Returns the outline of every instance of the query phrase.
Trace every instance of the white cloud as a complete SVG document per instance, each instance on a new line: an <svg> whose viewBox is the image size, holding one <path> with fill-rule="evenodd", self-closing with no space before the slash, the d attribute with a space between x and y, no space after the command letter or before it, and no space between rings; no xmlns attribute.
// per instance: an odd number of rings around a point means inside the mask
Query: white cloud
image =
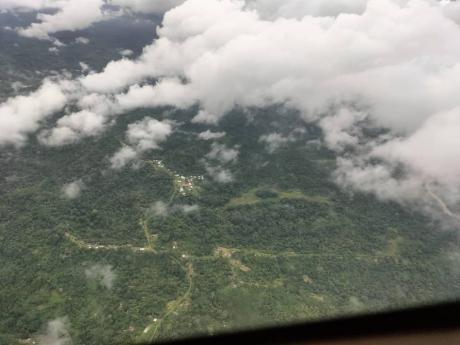
<svg viewBox="0 0 460 345"><path fill-rule="evenodd" d="M39 136L40 143L50 146L59 146L74 143L84 137L98 135L107 125L107 117L87 110L83 110L63 117L58 120L56 126L50 130L42 131Z"/></svg>
<svg viewBox="0 0 460 345"><path fill-rule="evenodd" d="M235 180L234 179L232 172L227 169L223 168L219 166L212 166L208 164L205 164L205 168L208 175L214 180L219 183L229 183Z"/></svg>
<svg viewBox="0 0 460 345"><path fill-rule="evenodd" d="M219 144L214 142L211 146L211 151L205 157L209 160L216 160L221 163L224 164L235 162L237 158L239 153L239 152L237 147L231 148L229 148L224 145Z"/></svg>
<svg viewBox="0 0 460 345"><path fill-rule="evenodd" d="M235 180L232 172L227 168L231 165L237 161L239 153L239 147L237 146L230 148L225 145L213 142L211 146L211 151L205 155L205 156L202 160L202 162L208 175L215 181L219 183L229 183Z"/></svg>
<svg viewBox="0 0 460 345"><path fill-rule="evenodd" d="M229 183L234 181L234 177L232 173L228 168L231 164L235 163L238 157L239 153L239 147L237 146L229 148L225 145L213 142L211 146L211 151L207 154L205 156L202 162L208 175L215 181L219 183Z"/></svg>
<svg viewBox="0 0 460 345"><path fill-rule="evenodd" d="M52 41L52 43L54 46L59 48L60 47L64 47L67 45L65 44L59 40L55 38L53 38Z"/></svg>
<svg viewBox="0 0 460 345"><path fill-rule="evenodd" d="M330 0L326 1L322 0L268 0L249 0L247 2L249 8L257 9L260 14L265 18L274 19L281 17L290 18L301 18L306 15L319 16L336 16L343 13L353 13L358 14L364 11L369 0Z"/></svg>
<svg viewBox="0 0 460 345"><path fill-rule="evenodd" d="M41 122L64 107L68 99L65 90L64 82L57 82L49 80L45 80L40 88L36 91L26 96L17 96L8 100L4 103L0 104L0 145L10 144L19 146L25 143L28 134L37 130Z"/></svg>
<svg viewBox="0 0 460 345"><path fill-rule="evenodd" d="M111 62L106 65L103 72L91 74L82 78L81 81L82 85L87 89L91 91L106 93L113 92L121 90L143 78L148 74L148 70L144 70L145 66L138 62L137 62L124 58L120 60Z"/></svg>
<svg viewBox="0 0 460 345"><path fill-rule="evenodd" d="M119 53L120 55L124 57L128 57L134 54L134 52L132 50L128 49L123 49L125 50L121 50Z"/></svg>
<svg viewBox="0 0 460 345"><path fill-rule="evenodd" d="M327 1L321 0L310 0L306 1L302 0L246 0L247 7L258 11L262 18L273 20L279 18L295 18L300 19L306 16L331 16L335 17L342 14L362 14L365 10L370 0L331 0ZM446 16L460 23L460 4L455 0L423 0L434 5L439 6ZM405 5L411 0L393 0L394 4Z"/></svg>
<svg viewBox="0 0 460 345"><path fill-rule="evenodd" d="M58 31L83 29L99 21L108 19L112 16L119 16L123 11L102 13L102 6L106 3L117 6L123 10L141 13L162 14L181 4L186 0L83 0L91 2L92 8L84 9L85 16L77 12L72 13L78 0L3 0L0 4L0 9L7 10L41 10L47 8L57 9L58 13L47 15L40 14L37 18L41 21L21 31L25 36L43 39L48 39L50 34ZM332 0L328 1L316 0L305 1L301 0L246 0L246 8L256 10L262 18L273 20L280 18L302 18L306 16L337 16L344 13L361 14L365 9L370 0ZM460 21L460 5L455 1L443 0L445 1L425 0L440 6L447 16L455 20ZM392 0L401 4L406 4L409 0Z"/></svg>
<svg viewBox="0 0 460 345"><path fill-rule="evenodd" d="M111 166L115 169L119 169L126 165L130 161L136 159L138 155L147 150L155 149L159 149L159 144L166 140L173 133L173 124L168 121L160 121L147 117L142 120L131 124L130 124L126 133L126 138L130 145L122 147L119 151L114 154L111 159Z"/></svg>
<svg viewBox="0 0 460 345"><path fill-rule="evenodd" d="M16 9L25 10L37 10L45 8L57 6L55 5L52 0L2 0L0 3L0 9L7 10L12 10ZM55 2L58 3L58 1Z"/></svg>
<svg viewBox="0 0 460 345"><path fill-rule="evenodd" d="M115 5L125 8L129 9L135 12L146 13L161 14L180 4L184 2L184 0L109 0L109 3Z"/></svg>
<svg viewBox="0 0 460 345"><path fill-rule="evenodd" d="M287 136L284 136L278 133L269 133L271 134L262 135L259 139L260 142L265 142L266 144L266 148L269 153L272 153L284 145L288 144L287 143L295 141L295 137L291 134Z"/></svg>
<svg viewBox="0 0 460 345"><path fill-rule="evenodd" d="M64 185L62 188L62 191L65 197L69 199L75 199L79 197L81 193L81 192L85 187L85 185L81 179L74 181Z"/></svg>
<svg viewBox="0 0 460 345"><path fill-rule="evenodd" d="M167 121L159 121L155 119L146 117L142 120L135 123L129 125L126 135L128 142L135 147L139 151L143 151L151 149L158 149L160 143L166 140L172 133L173 128L171 123Z"/></svg>
<svg viewBox="0 0 460 345"><path fill-rule="evenodd" d="M66 316L62 318L58 318L54 320L48 322L45 334L38 336L38 345L72 345L72 340L69 331L70 325L69 320Z"/></svg>
<svg viewBox="0 0 460 345"><path fill-rule="evenodd" d="M73 31L83 29L88 27L94 23L100 21L109 17L110 16L105 16L102 10L103 0L68 0L63 2L56 13L50 14L41 13L37 15L39 22L33 23L28 27L19 29L18 32L21 36L50 40L50 36L48 35L61 31Z"/></svg>
<svg viewBox="0 0 460 345"><path fill-rule="evenodd" d="M55 13L39 13L37 16L38 22L33 23L27 27L18 29L18 33L22 36L47 40L51 40L50 35L61 31L74 31L84 29L89 27L95 23L121 15L122 11L104 9L104 5L108 4L119 6L121 10L125 10L142 13L161 14L185 1L183 0L2 0L0 3L0 10L29 11L38 11L46 9L54 9ZM75 43L88 44L89 40L83 37L78 37Z"/></svg>
<svg viewBox="0 0 460 345"><path fill-rule="evenodd" d="M59 53L59 49L56 47L52 47L48 48L48 51L52 53L57 54Z"/></svg>
<svg viewBox="0 0 460 345"><path fill-rule="evenodd" d="M154 203L150 209L151 212L156 216L160 217L164 217L168 215L169 213L169 208L167 204L161 201L158 201Z"/></svg>
<svg viewBox="0 0 460 345"><path fill-rule="evenodd" d="M113 123L116 116L130 108L122 108L112 97L95 93L87 93L79 86L74 89L72 94L74 98L72 103L82 110L77 111L66 115L59 119L53 128L41 131L38 136L41 143L50 146L57 146L74 143L86 137L94 136L98 135Z"/></svg>
<svg viewBox="0 0 460 345"><path fill-rule="evenodd" d="M350 146L355 146L359 143L360 127L355 125L360 121L364 120L366 118L366 114L352 109L342 108L335 114L324 118L318 123L323 130L324 134L324 139L328 147L336 151L340 152Z"/></svg>
<svg viewBox="0 0 460 345"><path fill-rule="evenodd" d="M325 140L333 150L340 152L345 148L344 143L349 146L350 151L339 156L337 169L334 174L337 182L344 187L374 194L381 199L397 201L411 207L417 207L429 213L446 221L446 214L449 221L458 224L459 217L455 215L460 205L460 165L458 148L460 144L460 140L457 134L460 129L460 107L447 111L432 115L420 128L405 136L394 136L390 132L368 138L361 132L359 126L348 123L347 126L355 132L351 139L345 135L346 141L338 143Z"/></svg>
<svg viewBox="0 0 460 345"><path fill-rule="evenodd" d="M139 103L176 105L182 107L198 102L203 106L195 121L214 122L235 106L263 106L282 102L299 109L310 119L327 110L332 101L361 102L373 107L373 117L382 124L401 128L403 119L407 128L412 129L439 106L451 106L459 81L453 77L460 52L455 43L459 27L443 14L440 6L424 1L411 1L405 6L389 0L371 0L361 15L340 15L336 17L304 17L300 20L294 19L261 20L256 12L246 10L242 2L226 0L190 0L166 13L162 26L158 31L160 38L144 49L144 53L136 60L123 59L109 63L103 72L84 77L81 82L87 89L99 92L116 92L148 78L160 78L156 86L134 87L132 94L145 94ZM445 92L438 92L441 84ZM398 28L391 31L387 27Z"/></svg>
<svg viewBox="0 0 460 345"><path fill-rule="evenodd" d="M15 93L17 93L21 90L27 87L27 85L20 81L16 81L11 84L11 88L13 89Z"/></svg>
<svg viewBox="0 0 460 345"><path fill-rule="evenodd" d="M220 118L220 116L216 116L215 114L210 112L206 110L201 109L197 114L192 120L193 123L198 123L213 124L217 124Z"/></svg>
<svg viewBox="0 0 460 345"><path fill-rule="evenodd" d="M178 205L179 210L184 213L187 214L195 212L199 210L199 206L195 204L196 205Z"/></svg>
<svg viewBox="0 0 460 345"><path fill-rule="evenodd" d="M125 109L133 109L143 107L155 107L173 104L179 108L187 108L194 104L195 100L193 97L193 93L189 93L187 88L175 79L163 79L161 82L153 86L149 85L140 86L136 84L130 87L127 92L117 95L116 100L120 108Z"/></svg>
<svg viewBox="0 0 460 345"><path fill-rule="evenodd" d="M424 193L423 186L424 182L418 179L410 178L395 178L391 169L384 165L370 165L367 161L360 158L339 158L337 162L338 167L334 174L336 180L341 186L368 193L373 193L379 198L385 200L395 200L404 203L422 198Z"/></svg>
<svg viewBox="0 0 460 345"><path fill-rule="evenodd" d="M403 201L417 202L423 199L432 198L431 192L427 193L427 188L436 193L449 205L454 206L460 202L460 163L459 156L460 138L458 134L460 130L460 107L436 114L429 118L420 128L410 135L405 137L386 137L384 141L369 141L366 146L361 146L361 150L353 158L339 160L339 168L336 174L339 182L343 185L347 185L359 190L376 193L381 198ZM396 174L397 170L403 168L404 175Z"/></svg>
<svg viewBox="0 0 460 345"><path fill-rule="evenodd" d="M112 289L114 281L116 279L116 275L113 270L113 266L109 265L96 264L86 269L85 270L85 274L87 279L94 280L98 282L107 289Z"/></svg>
<svg viewBox="0 0 460 345"><path fill-rule="evenodd" d="M196 122L215 122L227 111L236 105L257 106L283 102L302 110L306 118L313 118L334 100L367 102L374 107L375 117L385 125L391 124L392 118L381 114L391 114L399 122L393 127L400 127L401 119L405 117L409 129L419 120L401 114L419 113L426 118L436 103L449 101L456 86L454 81L443 97L434 87L442 83L452 73L450 61L458 54L458 49L446 50L446 46L454 46L452 35L458 28L445 17L439 6L432 6L420 1L408 6L399 5L388 0L370 2L368 8L360 15L339 16L335 18L306 17L301 20L290 19L263 21L253 12L245 10L244 4L236 1L192 0L166 14L163 26L158 31L160 38L145 49L138 60L123 59L109 63L102 73L93 73L81 78L82 87L89 92L112 93L128 88L127 92L115 96L113 113L140 107L152 107L169 104L184 108L199 102L203 108L195 118ZM380 29L391 20L407 33L405 37ZM404 89L411 92L403 97L390 86L395 83L409 83ZM152 77L159 79L158 84L140 86L136 83ZM438 55L442 56L443 64L433 71L433 59ZM429 48L429 54L436 54L428 60L420 58L420 53ZM419 98L430 99L438 97L438 102L418 102ZM408 49L406 41L419 42L418 46ZM297 32L312 32L311 37L298 36ZM424 82L430 74L434 77L430 85ZM441 24L436 31L430 30L437 21ZM247 80L247 70L251 70L251 80ZM413 20L401 21L399 15ZM436 44L425 44L426 39ZM325 45L320 42L333 42Z"/></svg>
<svg viewBox="0 0 460 345"><path fill-rule="evenodd" d="M208 130L198 134L198 137L203 140L207 140L218 139L223 137L227 134L224 132L213 132L209 130Z"/></svg>
<svg viewBox="0 0 460 345"><path fill-rule="evenodd" d="M85 73L91 71L91 69L89 65L83 62L79 62L80 67L83 73Z"/></svg>
<svg viewBox="0 0 460 345"><path fill-rule="evenodd" d="M412 170L426 177L427 180L433 180L448 184L460 185L460 158L459 154L460 144L460 106L446 112L437 113L432 116L417 130L411 135L403 139L394 139L374 149L372 155L380 158L403 163Z"/></svg>
<svg viewBox="0 0 460 345"><path fill-rule="evenodd" d="M134 149L129 146L124 146L116 152L110 159L110 161L112 169L120 169L122 168L131 161L132 161L137 158L137 153Z"/></svg>
<svg viewBox="0 0 460 345"><path fill-rule="evenodd" d="M162 201L157 201L149 208L148 212L149 212L158 217L166 217L173 213L177 212L181 212L185 214L190 214L188 213L196 212L199 210L199 206L195 204L193 205L184 205L180 204L171 206L167 204Z"/></svg>
<svg viewBox="0 0 460 345"><path fill-rule="evenodd" d="M86 37L80 37L82 36L75 38L75 43L79 44L83 44L86 45L90 43L90 39Z"/></svg>

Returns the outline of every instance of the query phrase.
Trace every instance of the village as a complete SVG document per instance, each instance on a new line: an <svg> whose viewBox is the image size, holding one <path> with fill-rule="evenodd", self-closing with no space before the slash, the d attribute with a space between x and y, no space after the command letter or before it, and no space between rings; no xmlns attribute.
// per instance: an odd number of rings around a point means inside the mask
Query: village
<svg viewBox="0 0 460 345"><path fill-rule="evenodd" d="M151 162L155 168L164 170L173 176L174 180L174 184L177 190L181 195L186 196L192 194L197 188L197 183L204 180L204 176L200 175L185 176L176 173L167 168L164 164L162 160L152 160Z"/></svg>

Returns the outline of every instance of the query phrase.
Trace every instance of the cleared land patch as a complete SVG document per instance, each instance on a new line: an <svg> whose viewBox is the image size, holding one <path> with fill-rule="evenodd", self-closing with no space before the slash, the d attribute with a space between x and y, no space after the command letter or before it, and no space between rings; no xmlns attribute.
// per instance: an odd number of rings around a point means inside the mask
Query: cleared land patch
<svg viewBox="0 0 460 345"><path fill-rule="evenodd" d="M261 187L252 189L245 193L244 193L237 197L233 198L227 203L226 207L236 207L246 205L251 205L259 203L266 201L276 202L281 200L292 199L303 200L307 202L315 203L328 204L332 204L326 197L318 195L308 195L301 191L297 190L280 191L276 189L266 188Z"/></svg>

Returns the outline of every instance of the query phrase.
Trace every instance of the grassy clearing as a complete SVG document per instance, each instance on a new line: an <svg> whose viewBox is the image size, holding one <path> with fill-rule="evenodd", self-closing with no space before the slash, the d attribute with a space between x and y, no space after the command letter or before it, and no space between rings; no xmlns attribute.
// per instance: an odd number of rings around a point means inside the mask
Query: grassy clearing
<svg viewBox="0 0 460 345"><path fill-rule="evenodd" d="M332 203L325 197L318 195L310 196L299 190L280 191L276 189L268 188L254 188L247 192L240 195L240 196L233 198L227 203L226 207L235 207L247 205L251 205L266 201L271 201L269 202L292 199L303 200L307 202L326 204ZM257 194L264 193L264 192L274 196L266 197L261 197Z"/></svg>

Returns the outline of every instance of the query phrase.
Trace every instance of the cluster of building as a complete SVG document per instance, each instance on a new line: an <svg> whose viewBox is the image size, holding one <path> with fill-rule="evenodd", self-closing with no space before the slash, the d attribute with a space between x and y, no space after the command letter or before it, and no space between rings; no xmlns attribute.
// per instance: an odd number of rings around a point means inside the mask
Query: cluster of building
<svg viewBox="0 0 460 345"><path fill-rule="evenodd" d="M192 192L194 189L197 181L201 181L205 178L202 176L189 176L187 177L182 175L174 174L175 182L181 195L186 195Z"/></svg>
<svg viewBox="0 0 460 345"><path fill-rule="evenodd" d="M196 182L204 180L204 176L198 175L186 176L180 175L176 173L169 170L164 164L161 160L151 160L152 164L157 168L161 168L166 170L173 175L175 184L178 191L181 195L187 195L193 191L196 187Z"/></svg>

